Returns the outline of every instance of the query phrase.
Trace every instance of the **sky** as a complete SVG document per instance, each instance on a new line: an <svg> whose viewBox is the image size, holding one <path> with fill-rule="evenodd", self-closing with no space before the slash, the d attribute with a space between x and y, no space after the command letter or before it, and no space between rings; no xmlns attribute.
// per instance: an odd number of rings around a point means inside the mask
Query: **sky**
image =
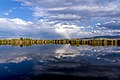
<svg viewBox="0 0 120 80"><path fill-rule="evenodd" d="M120 36L120 0L0 0L0 38L16 38L25 37L29 38L46 39L61 39L65 38L69 39L70 38L84 38L98 36Z"/></svg>

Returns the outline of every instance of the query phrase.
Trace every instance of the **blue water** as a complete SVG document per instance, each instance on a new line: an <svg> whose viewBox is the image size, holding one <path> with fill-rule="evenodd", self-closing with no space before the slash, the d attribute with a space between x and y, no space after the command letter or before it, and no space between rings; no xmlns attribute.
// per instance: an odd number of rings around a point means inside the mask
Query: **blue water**
<svg viewBox="0 0 120 80"><path fill-rule="evenodd" d="M69 79L67 78L76 79L86 79L91 80L95 79L100 80L119 80L120 78L120 47L112 46L95 46L97 47L89 46L79 46L61 45L55 45L49 44L51 45L35 45L27 47L23 47L7 46L0 46L0 80L40 80L44 79L53 80L54 77L55 79L58 77L61 79Z"/></svg>

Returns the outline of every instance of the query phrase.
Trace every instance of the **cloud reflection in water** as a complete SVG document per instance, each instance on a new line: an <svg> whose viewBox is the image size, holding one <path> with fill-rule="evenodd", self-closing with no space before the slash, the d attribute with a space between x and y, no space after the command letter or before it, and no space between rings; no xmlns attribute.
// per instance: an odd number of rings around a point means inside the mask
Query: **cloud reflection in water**
<svg viewBox="0 0 120 80"><path fill-rule="evenodd" d="M2 46L0 48L0 64L2 64L5 66L0 66L0 68L2 68L8 66L6 69L11 69L11 73L13 71L16 75L17 73L28 74L36 75L47 74L56 74L65 75L82 76L91 76L96 77L101 76L106 76L110 78L113 76L112 78L116 78L118 79L120 75L120 55L119 51L120 51L119 47L115 47L109 46L105 47L99 46L94 47L92 46L78 46L78 47L67 45L41 45L39 46L35 46L25 47L19 48L21 47ZM30 66L29 73L28 71L24 72L24 70L19 70L20 66L19 68L18 65L21 65L25 68L27 68L27 64L30 63L29 68ZM15 67L17 69L16 72L14 72L15 70L14 68L14 70L8 65L12 65L17 67ZM24 64L23 66L23 62Z"/></svg>

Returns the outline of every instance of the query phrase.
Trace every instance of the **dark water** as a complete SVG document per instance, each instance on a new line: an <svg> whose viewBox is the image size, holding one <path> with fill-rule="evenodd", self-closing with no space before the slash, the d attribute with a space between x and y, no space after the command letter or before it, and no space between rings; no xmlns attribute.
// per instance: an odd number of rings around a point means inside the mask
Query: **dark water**
<svg viewBox="0 0 120 80"><path fill-rule="evenodd" d="M120 80L120 47L112 46L95 46L97 47L89 46L78 46L78 47L67 45L38 45L40 46L35 45L34 46L24 47L20 47L4 46L0 46L0 80L46 80L44 79L53 80L59 80L57 79L65 80L63 79L83 80Z"/></svg>

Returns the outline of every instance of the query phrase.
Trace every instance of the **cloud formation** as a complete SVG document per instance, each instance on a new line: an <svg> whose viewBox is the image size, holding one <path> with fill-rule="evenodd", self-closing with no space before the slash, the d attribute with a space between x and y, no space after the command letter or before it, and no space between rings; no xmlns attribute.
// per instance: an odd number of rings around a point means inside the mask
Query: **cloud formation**
<svg viewBox="0 0 120 80"><path fill-rule="evenodd" d="M102 24L98 25L98 26L110 29L116 30L120 30L120 21L108 21L110 22L106 22Z"/></svg>
<svg viewBox="0 0 120 80"><path fill-rule="evenodd" d="M102 27L103 26L107 26L104 24L105 25L100 25L99 28L101 27L101 31L97 30L95 29L97 29L95 24L100 23L107 22L111 20L115 20L118 25L120 14L120 7L119 0L103 0L105 1L97 0L39 0L31 0L33 1L25 0L18 0L16 1L20 1L24 3L24 5L28 6L32 6L34 11L33 14L36 17L40 20L41 19L45 22L55 25L58 24L69 24L66 26L74 25L79 27L84 26L86 29L83 31L88 30L83 34L90 34L94 32L99 32L99 36L103 30L104 31L104 29ZM106 25L114 29L116 28L114 23L109 24L111 25ZM89 26L91 26L91 28L89 31L87 28ZM83 33L78 30L78 33L80 35L79 33ZM109 34L109 32L105 32L105 34ZM92 29L93 27L94 29L93 31ZM109 31L108 29L107 31ZM112 32L111 33L112 35Z"/></svg>
<svg viewBox="0 0 120 80"><path fill-rule="evenodd" d="M26 21L22 19L18 18L11 18L13 19L7 18L0 18L0 26L1 36L4 36L1 34L8 35L7 33L10 33L11 36L18 36L40 38L46 39L53 38L53 39L58 38L75 38L79 37L81 38L85 37L89 37L105 35L116 35L116 32L118 36L120 31L119 29L120 19L120 7L119 0L103 0L105 1L97 0L16 0L14 1L21 2L22 7L23 6L26 6L31 8L33 12L32 16L34 16L35 20L36 21Z"/></svg>
<svg viewBox="0 0 120 80"><path fill-rule="evenodd" d="M52 22L45 22L41 20L39 20L36 22L25 21L21 19L17 18L13 19L4 18L0 18L0 31L1 35L0 37L2 38L4 36L8 38L12 38L13 37L17 38L24 37L29 37L43 39L53 39L68 38L68 39L71 38L76 38L81 37L79 38L89 37L105 35L113 35L113 33L120 32L120 30L107 29L107 26L103 26L100 24L95 27L89 26L80 26L73 24L68 24L58 23L53 25Z"/></svg>
<svg viewBox="0 0 120 80"><path fill-rule="evenodd" d="M69 19L69 17L71 21L73 19L81 20L79 19L84 18L91 17L89 18L100 17L115 17L120 16L120 9L120 5L118 0L106 0L102 1L98 0L31 0L33 1L25 0L19 0L17 1L21 1L25 3L25 5L32 6L34 7L34 15L40 17L44 17L42 18L47 17L49 19L54 19L56 20L60 18L64 20L65 19Z"/></svg>
<svg viewBox="0 0 120 80"><path fill-rule="evenodd" d="M34 38L49 39L64 38L79 37L80 33L82 35L81 37L85 36L84 35L88 36L91 35L87 33L92 33L85 30L84 26L80 26L82 27L76 25L62 24L63 23L59 24L61 23L54 25L52 25L51 21L50 23L42 21L43 20L38 20L38 21L34 23L29 21L25 21L21 19L17 18L12 19L6 18L0 18L0 30L1 36L5 36L6 35L9 39L10 35L12 37L30 37ZM87 28L92 28L90 27L89 27ZM77 35L74 35L75 34Z"/></svg>

